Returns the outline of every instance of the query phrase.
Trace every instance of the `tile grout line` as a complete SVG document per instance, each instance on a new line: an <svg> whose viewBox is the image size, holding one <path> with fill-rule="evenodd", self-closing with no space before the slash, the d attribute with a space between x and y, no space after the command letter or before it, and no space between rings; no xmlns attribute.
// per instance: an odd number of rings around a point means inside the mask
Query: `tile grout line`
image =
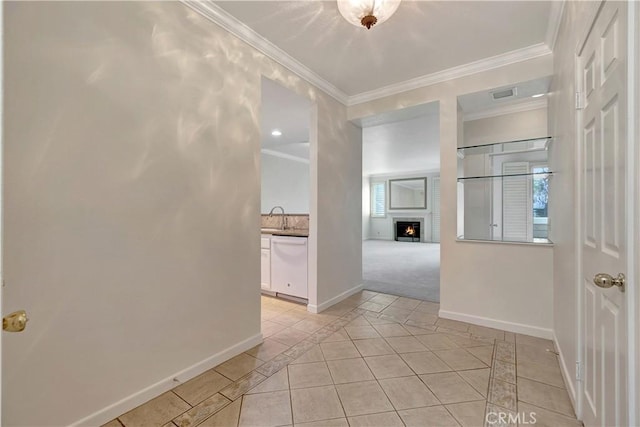
<svg viewBox="0 0 640 427"><path fill-rule="evenodd" d="M175 388L170 390L169 391L181 400L186 403L190 407L189 410L195 406L197 405L192 405L183 398L173 390L175 390ZM203 401L209 398L208 396L207 398L203 399ZM198 404L201 403L200 401ZM187 411L184 412L188 412L188 409ZM175 417L174 418L175 420Z"/></svg>
<svg viewBox="0 0 640 427"><path fill-rule="evenodd" d="M373 327L373 326L366 318L366 313L359 313L359 315L353 317L350 323L359 317L363 317L366 322L367 322L368 326ZM359 307L363 304L371 299L370 297L368 300L360 304L347 312L342 316L335 320L338 320L343 317L348 315L348 314L352 313ZM378 377L377 379L374 374L374 379L388 400L391 402L387 394L384 389L379 382ZM410 377L417 376L421 383L425 385L432 394L433 392L422 380L414 370L410 368L413 373ZM391 324L398 324L403 325L410 315L403 321L399 321L395 319L387 319L391 321ZM338 399L340 402L343 411L346 418L347 416L346 411L338 393ZM330 370L329 372L330 376L332 380L334 389L336 389L336 385ZM328 369L326 357L320 345L320 349ZM353 344L354 339L350 336L348 332L345 330L349 339L349 341ZM354 345L356 348L356 350L362 359L364 360L364 356L362 354L357 348L358 347ZM384 336L379 335L379 338L382 338L384 342L390 345ZM434 395L440 406L444 406L444 404ZM389 303L382 311L391 306L397 299L392 302L393 303ZM291 389L290 380L288 377L290 396L291 394ZM400 419L402 420L394 406L390 405L394 408L394 410ZM399 355L395 348L391 347L395 354ZM417 308L419 304L412 310L411 309L411 314L416 311L415 308ZM292 413L292 419L293 417L293 404L291 401ZM342 328L346 327L348 324L347 322ZM289 363L286 367L287 369L287 375L288 373L288 369ZM412 334L408 336L414 337L414 335ZM296 325L294 324L289 327L293 327ZM345 360L343 359L337 359L340 360ZM365 324L361 326L366 326ZM388 410L384 412L389 412ZM335 322L331 322L331 324ZM452 369L454 368L449 367ZM375 326L374 329L375 331ZM366 359L365 362L366 364Z"/></svg>
<svg viewBox="0 0 640 427"><path fill-rule="evenodd" d="M185 402L190 408L178 415L177 415L167 422L169 423L173 423L173 420L185 414L191 410L195 407L190 404L174 391L178 387L183 384L178 385L167 391L170 392L181 400ZM227 396L219 392L214 393L210 396L206 397L203 401L198 403L198 405L208 399L214 396L219 393L222 396L229 401L227 404L217 410L204 420L201 421L203 422L215 415L230 404L236 401L232 400ZM217 371L214 366L213 370L217 373L231 381L230 385L235 383L248 376L254 372L260 373L255 369L242 376L235 381L221 373ZM328 323L326 326L328 326L336 322L342 318L348 316L356 310L358 306L356 306L342 315L336 319ZM290 347L291 348L300 343L307 340L312 334L306 333L307 337ZM254 388L261 383L265 381L277 372L272 373L274 374L267 376L263 375L265 378L253 387ZM240 395L239 398L242 399L241 404L241 408L244 401L245 392ZM116 418L117 422L124 426L124 423L117 416ZM283 367L288 369L290 362L289 362ZM359 314L352 317L356 318L363 314ZM291 309L283 312L284 313L291 311L295 309ZM241 409L238 417L238 424L241 413ZM269 360L272 360L279 356L275 356L274 358ZM292 419L293 417L293 407L292 409ZM240 353L245 354L246 352ZM255 358L259 361L260 359ZM264 362L261 366L265 364ZM287 345L284 342L283 344ZM246 390L250 391L251 389ZM252 357L254 356L248 355ZM292 359L292 361L296 359ZM321 328L322 329L325 327ZM335 384L334 387L335 389Z"/></svg>
<svg viewBox="0 0 640 427"><path fill-rule="evenodd" d="M411 316L414 313L418 312L418 308L422 302L418 304L412 309L406 309L402 307L394 307L399 309L406 310L410 313L401 319L391 316L393 315L382 318L383 314L382 312L388 308L393 308L392 305L400 299L395 297L394 301L386 305L381 311L376 313L360 308L363 304L378 296L374 294L365 300L359 301L358 305L352 307L341 315L336 316L336 318L325 324L312 333L297 330L304 333L307 336L292 346L289 346L285 343L281 343L289 347L284 351L277 355L267 361L263 361L262 359L257 359L265 364L272 361L280 355L304 342L313 343L311 346L320 344L323 340L342 329L353 321L361 317L364 319L367 325L361 325L372 327L378 334L378 338L382 338L383 342L390 346L395 355L402 358L401 354L392 346L391 347L387 339L392 337L385 337L381 335L375 327L375 325L371 323L367 317L373 314L376 318L390 322L388 323L380 323L380 325L389 324L404 326ZM468 331L469 327L464 331L453 330L449 331L441 330L440 332L436 322L440 319L435 315L437 321L431 326L437 328L434 330L425 329L425 332L436 333L444 333L442 334L450 333L459 334L468 338L473 338L473 335ZM288 368L291 363L309 350L306 351L287 362L282 369L287 369L287 379L289 388L290 402L292 413L292 421L293 419L293 409L290 380L288 373ZM435 394L424 382L414 370L409 366L412 373L411 377L417 376L425 386L434 396L436 400L441 405L430 405L433 406L445 406L446 410L446 405L440 401ZM349 341L355 348L360 357L357 357L366 361L364 356L354 343L354 339L347 333L347 337ZM238 379L234 381L216 370L215 372L227 379L233 384L254 372L259 372L255 369ZM308 319L301 319L297 322L291 325L287 326L272 320L273 319L265 319L265 321L271 321L279 325L284 326L284 329L291 328L295 329L294 326L300 322L307 320ZM225 395L221 394L224 398L228 400L228 404L219 409L206 418L207 419L215 415L230 404L234 402ZM190 404L174 391L174 389L169 390L180 399L189 405L190 409L184 412L183 414L196 407ZM239 421L244 401L244 396L252 389L248 389L245 393L242 393L239 397L241 399L241 408L238 417L238 424ZM310 338L318 335L315 335L326 328L328 328L325 333L323 338L318 338L312 339ZM456 349L462 349L472 357L479 360L478 358L463 347L456 344ZM385 396L390 401L389 397L382 387L378 379L373 375L377 385L382 389ZM320 345L319 347L324 360L325 366L328 366L325 354ZM287 310L273 317L277 317L283 314L290 313L296 309L294 308ZM423 351L427 351L434 354L439 360L443 360L436 355L435 355L434 351L423 345L426 350L420 350ZM409 337L414 338L417 336L407 330L406 332L410 334L402 337ZM334 382L333 387L336 391L336 384L332 374L329 370L332 381ZM268 376L264 376L265 381L278 372L275 372ZM341 400L338 395L345 417L347 416ZM340 321L342 326L334 327L331 326ZM420 329L423 326L407 325ZM451 372L458 372L446 363L445 364L453 370ZM493 353L495 354L496 349L495 340L494 341L494 346ZM218 392L202 400L204 401L218 393ZM392 404L395 413L399 416L398 412ZM251 388L254 388L264 381L261 381ZM466 383L468 383L458 374L457 376L461 378ZM422 322L415 321L416 325ZM428 312L422 312L426 314L433 314ZM122 424L121 420L117 419L120 424ZM493 378L490 371L490 379ZM485 369L483 368L474 368L477 369ZM336 359L340 361L344 359ZM387 413L391 411L383 411ZM256 357L251 355L249 353L249 356ZM458 403L465 403L463 402L455 402ZM424 335L430 335L429 333ZM274 340L274 341L278 342L280 341ZM174 417L175 420L178 417Z"/></svg>
<svg viewBox="0 0 640 427"><path fill-rule="evenodd" d="M289 398L291 413L291 424L295 426L294 415L293 402L292 395L291 382L288 369L290 365L288 365L282 369L286 369L287 379L287 386L288 390ZM271 378L272 377L268 377L267 379Z"/></svg>
<svg viewBox="0 0 640 427"><path fill-rule="evenodd" d="M240 399L240 407L238 412L238 416L236 422L236 427L239 427L242 413L242 409L244 405L244 400L245 394L243 394L237 398Z"/></svg>
<svg viewBox="0 0 640 427"><path fill-rule="evenodd" d="M487 417L489 413L490 397L491 399L492 389L493 371L495 363L497 359L497 344L494 339L494 347L492 355L492 361L489 374L489 378L488 385L485 409L483 420L483 425L486 426L488 422Z"/></svg>
<svg viewBox="0 0 640 427"><path fill-rule="evenodd" d="M447 406L447 405L443 405L444 408L449 414L456 423L460 426L462 426L461 422L458 419L450 410ZM473 401L468 401L470 402L459 402L451 404L448 405L451 405L462 403L469 403Z"/></svg>
<svg viewBox="0 0 640 427"><path fill-rule="evenodd" d="M563 390L566 391L566 388L564 387L559 387L556 385L547 383L543 381L538 380L531 378L522 376L521 378L525 379L526 380L547 386L552 387L559 390Z"/></svg>
<svg viewBox="0 0 640 427"><path fill-rule="evenodd" d="M415 408L407 408L409 409L413 409L426 408L430 407L439 406L443 407L452 418L459 426L460 424L455 416L451 412L447 407L437 396L434 392L422 379L418 373L412 368L407 364L409 368L413 373L413 375L407 376L406 377L406 378L410 378L417 377L420 382L429 390L434 397L438 403L440 405L433 405ZM403 420L398 411L399 411L393 404L393 403L389 397L389 396L382 386L381 387L380 380L376 377L374 376L380 388L381 388L383 392L394 408L396 413L403 423L404 424L406 425ZM393 338L391 337L385 337L381 335L380 334L380 338L382 338L392 349L396 354L398 356L402 359L406 365L406 361L402 356L403 353L399 353L388 341L387 338ZM465 379L461 377L455 369L449 365L444 361L443 361L447 367L448 367L453 370L449 371L449 372L453 372L457 374L459 378L463 380L466 384L467 383ZM442 360L434 351L429 348L425 346L426 350L424 351L427 351L431 353L440 360ZM402 323L395 323L402 326L402 325L406 324L406 322L408 318ZM471 402L473 401L464 401L462 402L455 402L456 404L461 403L466 403ZM413 314L416 311L417 305L411 313ZM377 328L372 324L371 325L377 332ZM409 337L411 337L415 338L414 334L410 334ZM462 348L464 351L464 348L456 345L456 348ZM486 405L486 398L482 400L476 400L478 401L482 401L484 400ZM476 358L470 352L469 354L473 357ZM470 385L472 389L476 389L474 387ZM483 368L477 368L480 369L485 369ZM481 360L480 362L484 364Z"/></svg>
<svg viewBox="0 0 640 427"><path fill-rule="evenodd" d="M513 350L514 354L514 371L515 393L516 411L519 415L520 409L520 404L518 388L518 361L517 340L517 336L514 336Z"/></svg>

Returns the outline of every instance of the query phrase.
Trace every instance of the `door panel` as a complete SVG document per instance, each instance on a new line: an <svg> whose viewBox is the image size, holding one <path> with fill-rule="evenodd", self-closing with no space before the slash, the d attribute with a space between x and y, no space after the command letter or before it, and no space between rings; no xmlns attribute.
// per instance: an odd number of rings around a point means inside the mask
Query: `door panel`
<svg viewBox="0 0 640 427"><path fill-rule="evenodd" d="M620 323L624 323L624 319L620 315L621 307L605 295L602 295L601 302L600 336L601 342L600 355L602 375L602 387L601 418L603 426L623 426L622 419L625 419L623 413L623 404L619 393L621 385L626 381L626 377L620 377L620 372L625 369L620 364L620 359L617 353L618 346L621 341L620 332Z"/></svg>
<svg viewBox="0 0 640 427"><path fill-rule="evenodd" d="M627 259L625 228L626 197L625 193L627 84L626 65L626 2L607 2L602 5L578 57L578 87L585 99L585 107L579 114L582 161L581 179L582 255L584 371L583 377L584 419L585 426L611 426L626 425L627 404L626 369L628 355L626 345L626 307L625 294L619 287L602 288L595 285L593 279L597 273L607 273L614 277L621 273L626 273Z"/></svg>
<svg viewBox="0 0 640 427"><path fill-rule="evenodd" d="M595 120L591 120L584 129L584 168L585 210L589 214L584 216L585 219L584 224L585 228L584 233L585 240L584 244L596 249L597 234L596 223L597 225L596 195L598 186L597 183L597 175L595 165L595 153L599 151L596 145L595 130Z"/></svg>
<svg viewBox="0 0 640 427"><path fill-rule="evenodd" d="M595 322L596 304L596 287L586 279L585 284L586 293L585 294L585 345L587 349L584 360L585 366L596 366L597 362L596 345L596 334L597 330ZM597 386L598 382L596 377L597 373L595 369L590 369L585 372L584 379L584 390L586 401L590 411L597 412L596 403L598 400L598 393Z"/></svg>
<svg viewBox="0 0 640 427"><path fill-rule="evenodd" d="M602 165L603 191L603 201L606 207L602 209L603 237L602 235L603 251L616 258L620 255L620 229L625 223L620 224L618 220L619 214L620 197L624 197L620 187L624 181L620 179L619 170L624 171L624 164L620 163L618 152L620 145L617 128L620 122L618 111L618 96L616 95L601 111L602 134L601 141L606 143L603 153Z"/></svg>

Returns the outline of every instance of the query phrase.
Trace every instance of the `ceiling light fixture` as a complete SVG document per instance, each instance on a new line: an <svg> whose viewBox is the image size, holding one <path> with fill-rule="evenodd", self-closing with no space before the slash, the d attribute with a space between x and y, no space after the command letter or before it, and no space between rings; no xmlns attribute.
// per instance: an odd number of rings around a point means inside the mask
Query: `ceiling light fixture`
<svg viewBox="0 0 640 427"><path fill-rule="evenodd" d="M541 97L545 95L544 93L539 93L541 94L536 94L531 96L532 98L536 98Z"/></svg>
<svg viewBox="0 0 640 427"><path fill-rule="evenodd" d="M278 129L274 129L273 131L272 129L271 135L277 137L281 136L282 134L282 132Z"/></svg>
<svg viewBox="0 0 640 427"><path fill-rule="evenodd" d="M356 26L365 26L368 30L377 23L379 24L385 21L395 13L399 6L401 0L337 0L338 9L343 17L350 23Z"/></svg>

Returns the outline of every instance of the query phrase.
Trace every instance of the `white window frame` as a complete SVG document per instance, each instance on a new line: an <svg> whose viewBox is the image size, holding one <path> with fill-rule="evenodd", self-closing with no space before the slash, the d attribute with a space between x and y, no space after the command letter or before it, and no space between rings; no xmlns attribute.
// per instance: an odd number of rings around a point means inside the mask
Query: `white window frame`
<svg viewBox="0 0 640 427"><path fill-rule="evenodd" d="M370 218L386 218L387 214L387 202L388 194L387 185L387 181L376 180L378 181L372 181L370 185ZM383 193L384 201L383 214L377 214L375 208L376 200L375 193L375 189L377 185L382 185L384 190Z"/></svg>
<svg viewBox="0 0 640 427"><path fill-rule="evenodd" d="M534 174L534 169L541 168L545 168L549 169L549 165L548 162L537 162L533 163L530 163L530 172ZM532 175L531 187L532 187L532 195L533 197L535 175ZM547 227L549 228L550 223L549 222L549 212L547 212L546 223ZM535 227L536 216L533 216L532 223L532 227Z"/></svg>

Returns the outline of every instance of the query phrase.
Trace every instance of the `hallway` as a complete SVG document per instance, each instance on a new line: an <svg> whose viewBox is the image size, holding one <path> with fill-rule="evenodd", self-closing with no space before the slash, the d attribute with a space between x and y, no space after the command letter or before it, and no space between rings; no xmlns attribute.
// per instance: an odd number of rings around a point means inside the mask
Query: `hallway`
<svg viewBox="0 0 640 427"><path fill-rule="evenodd" d="M108 423L109 427L152 425L165 426L282 426L289 425L324 426L464 426L508 425L494 422L511 416L538 426L578 426L560 372L552 341L438 318L439 304L367 291L363 291L319 314L310 314L303 305L262 296L262 328L264 343L173 389Z"/></svg>

